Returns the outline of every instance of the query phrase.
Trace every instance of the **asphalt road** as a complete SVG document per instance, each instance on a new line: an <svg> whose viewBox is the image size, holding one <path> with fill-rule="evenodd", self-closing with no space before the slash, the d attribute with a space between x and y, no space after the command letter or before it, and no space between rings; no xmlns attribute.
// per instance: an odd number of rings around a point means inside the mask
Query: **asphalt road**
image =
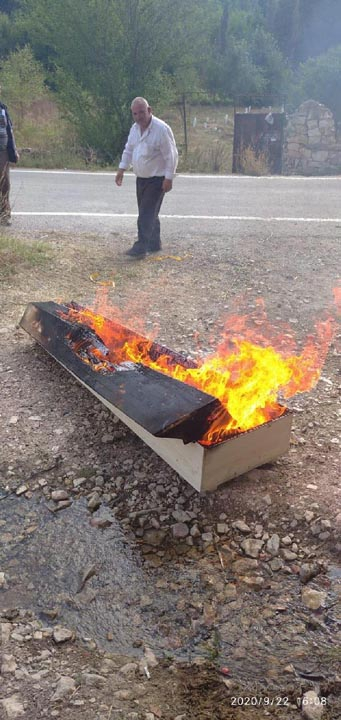
<svg viewBox="0 0 341 720"><path fill-rule="evenodd" d="M163 203L161 216L172 230L192 231L203 227L203 222L209 233L216 227L220 232L228 226L231 233L231 226L250 224L300 224L300 233L309 226L326 223L335 225L341 222L340 196L341 192L341 177L314 178L292 177L267 177L180 175L175 180L173 191L167 195ZM15 227L33 230L58 230L77 232L112 231L135 228L136 220L135 180L133 175L126 174L122 187L118 188L114 181L114 173L105 172L55 171L29 170L17 168L11 171L11 202Z"/></svg>

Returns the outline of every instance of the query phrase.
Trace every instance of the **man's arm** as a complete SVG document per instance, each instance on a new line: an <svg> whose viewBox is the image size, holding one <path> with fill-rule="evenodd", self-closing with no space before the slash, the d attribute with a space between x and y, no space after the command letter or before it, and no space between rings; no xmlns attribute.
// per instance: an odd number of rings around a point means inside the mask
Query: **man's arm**
<svg viewBox="0 0 341 720"><path fill-rule="evenodd" d="M161 152L165 162L165 177L162 188L164 192L168 192L172 189L173 179L175 175L178 159L178 153L173 134L169 127L164 129L160 145Z"/></svg>
<svg viewBox="0 0 341 720"><path fill-rule="evenodd" d="M121 186L123 181L124 173L129 167L132 161L132 157L134 148L134 125L130 131L122 156L119 166L119 168L116 174L115 181L118 186Z"/></svg>
<svg viewBox="0 0 341 720"><path fill-rule="evenodd" d="M115 183L119 186L121 186L123 181L124 174L124 170L123 168L119 168L116 174L115 181Z"/></svg>

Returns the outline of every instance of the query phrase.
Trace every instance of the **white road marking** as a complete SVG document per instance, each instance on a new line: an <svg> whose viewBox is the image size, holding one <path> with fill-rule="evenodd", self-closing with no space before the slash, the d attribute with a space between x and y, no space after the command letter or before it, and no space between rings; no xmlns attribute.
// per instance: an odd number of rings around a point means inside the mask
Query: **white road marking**
<svg viewBox="0 0 341 720"><path fill-rule="evenodd" d="M240 216L218 215L195 215L161 214L160 219L200 220L244 221L275 222L312 223L341 223L341 218L283 217ZM19 211L17 212L12 212L12 216L59 217L83 217L106 218L137 218L137 214L123 213L102 213L80 212L61 212L53 211L49 212L29 211Z"/></svg>
<svg viewBox="0 0 341 720"><path fill-rule="evenodd" d="M233 175L187 174L178 173L175 178L196 179L213 179L217 180L224 179L229 179L235 181L242 181L246 180L259 181L275 180L292 181L319 181L339 181L341 176L292 176L288 175L262 176ZM11 172L27 174L27 173L42 174L78 175L88 175L93 177L100 176L104 176L110 178L115 177L116 172L109 171L105 172L101 171L63 170L51 170L22 168L11 168ZM130 176L135 177L132 172L126 172L124 176Z"/></svg>

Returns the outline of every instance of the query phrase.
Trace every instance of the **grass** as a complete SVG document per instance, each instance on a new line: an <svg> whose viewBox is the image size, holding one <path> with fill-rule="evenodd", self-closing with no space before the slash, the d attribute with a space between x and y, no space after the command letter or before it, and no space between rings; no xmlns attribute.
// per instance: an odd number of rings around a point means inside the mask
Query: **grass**
<svg viewBox="0 0 341 720"><path fill-rule="evenodd" d="M232 162L234 119L233 107L214 105L186 105L187 147L185 141L184 123L180 110L176 105L160 113L161 117L172 126L179 151L179 159L178 172L196 172L228 174L232 172ZM16 141L21 153L20 167L87 169L95 170L100 168L95 155L91 158L91 153L78 145L72 129L65 119L61 117L57 107L50 100L35 104L33 116L28 115L16 131ZM159 114L156 108L155 115Z"/></svg>
<svg viewBox="0 0 341 720"><path fill-rule="evenodd" d="M171 125L174 133L179 151L179 160L178 171L195 172L231 174L232 170L233 140L234 126L234 114L233 107L217 105L206 106L202 105L187 106L186 118L187 132L187 150L185 144L184 123L179 108L173 107L162 114L162 118Z"/></svg>
<svg viewBox="0 0 341 720"><path fill-rule="evenodd" d="M4 280L23 269L29 269L38 266L44 265L50 257L50 249L47 244L39 242L26 242L0 234L0 280Z"/></svg>

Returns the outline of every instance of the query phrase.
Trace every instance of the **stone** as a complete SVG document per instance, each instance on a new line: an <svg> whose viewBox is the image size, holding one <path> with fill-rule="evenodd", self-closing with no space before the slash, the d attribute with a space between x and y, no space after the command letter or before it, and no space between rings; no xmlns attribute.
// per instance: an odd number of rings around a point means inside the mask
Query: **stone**
<svg viewBox="0 0 341 720"><path fill-rule="evenodd" d="M239 579L243 584L244 585L251 589L256 591L262 589L264 585L264 578L256 575L257 576L243 576Z"/></svg>
<svg viewBox="0 0 341 720"><path fill-rule="evenodd" d="M229 529L228 525L225 523L218 523L217 526L217 534L219 535L223 535L228 533Z"/></svg>
<svg viewBox="0 0 341 720"><path fill-rule="evenodd" d="M13 695L3 699L0 702L3 706L5 710L6 715L4 720L14 720L19 717L24 716L25 712L24 706L18 694L13 694Z"/></svg>
<svg viewBox="0 0 341 720"><path fill-rule="evenodd" d="M134 679L136 675L138 669L138 665L136 663L130 662L131 663L127 663L120 668L119 672L123 675L130 679Z"/></svg>
<svg viewBox="0 0 341 720"><path fill-rule="evenodd" d="M65 490L61 489L56 490L52 491L51 496L52 499L56 502L57 502L70 499L68 494Z"/></svg>
<svg viewBox="0 0 341 720"><path fill-rule="evenodd" d="M67 628L59 626L56 626L53 631L53 632L52 636L54 641L58 644L60 644L74 639L74 632L71 630Z"/></svg>
<svg viewBox="0 0 341 720"><path fill-rule="evenodd" d="M74 692L76 688L76 683L74 679L68 676L61 676L57 683L55 691L51 698L51 702L60 701L68 695Z"/></svg>
<svg viewBox="0 0 341 720"><path fill-rule="evenodd" d="M232 570L234 573L241 574L246 573L250 571L258 569L259 564L257 559L246 558L242 558L237 560L232 563Z"/></svg>
<svg viewBox="0 0 341 720"><path fill-rule="evenodd" d="M93 687L100 688L105 684L106 680L106 678L100 675L95 673L83 672L81 675L81 684L89 687Z"/></svg>
<svg viewBox="0 0 341 720"><path fill-rule="evenodd" d="M257 558L263 546L263 540L256 539L252 538L247 538L241 542L241 546L247 556L253 558Z"/></svg>
<svg viewBox="0 0 341 720"><path fill-rule="evenodd" d="M247 533L251 532L251 530L249 526L242 520L236 520L236 521L232 523L232 527L237 530L238 530L242 533Z"/></svg>
<svg viewBox="0 0 341 720"><path fill-rule="evenodd" d="M279 571L283 567L283 563L281 559L278 557L276 557L272 559L269 564L271 568L272 571L275 572Z"/></svg>
<svg viewBox="0 0 341 720"><path fill-rule="evenodd" d="M98 509L99 508L101 504L101 500L99 494L95 491L88 499L88 504L87 506L90 511L94 511Z"/></svg>
<svg viewBox="0 0 341 720"><path fill-rule="evenodd" d="M310 690L305 692L302 698L302 717L306 720L319 720L322 718L324 706L321 703L318 695L314 690Z"/></svg>
<svg viewBox="0 0 341 720"><path fill-rule="evenodd" d="M14 673L17 667L17 664L13 655L5 654L3 654L2 658L1 671L1 675Z"/></svg>
<svg viewBox="0 0 341 720"><path fill-rule="evenodd" d="M313 589L309 587L304 587L302 590L301 597L303 604L308 608L312 610L316 610L323 606L327 597L327 593L322 591L318 591Z"/></svg>
<svg viewBox="0 0 341 720"><path fill-rule="evenodd" d="M294 560L297 559L297 553L296 553L289 549L285 548L283 548L282 551L282 555L285 560L289 562Z"/></svg>
<svg viewBox="0 0 341 720"><path fill-rule="evenodd" d="M280 540L279 535L275 533L269 539L266 544L266 549L272 556L276 556L278 554L280 545Z"/></svg>
<svg viewBox="0 0 341 720"><path fill-rule="evenodd" d="M19 496L23 494L29 490L28 486L23 484L24 485L19 486L16 491L16 495Z"/></svg>
<svg viewBox="0 0 341 720"><path fill-rule="evenodd" d="M179 523L175 523L172 527L172 533L174 538L179 539L187 537L188 533L189 535L189 530L188 525L182 522L177 522Z"/></svg>
<svg viewBox="0 0 341 720"><path fill-rule="evenodd" d="M303 563L300 569L299 578L302 584L306 584L313 578L318 575L320 571L320 566L316 563Z"/></svg>

